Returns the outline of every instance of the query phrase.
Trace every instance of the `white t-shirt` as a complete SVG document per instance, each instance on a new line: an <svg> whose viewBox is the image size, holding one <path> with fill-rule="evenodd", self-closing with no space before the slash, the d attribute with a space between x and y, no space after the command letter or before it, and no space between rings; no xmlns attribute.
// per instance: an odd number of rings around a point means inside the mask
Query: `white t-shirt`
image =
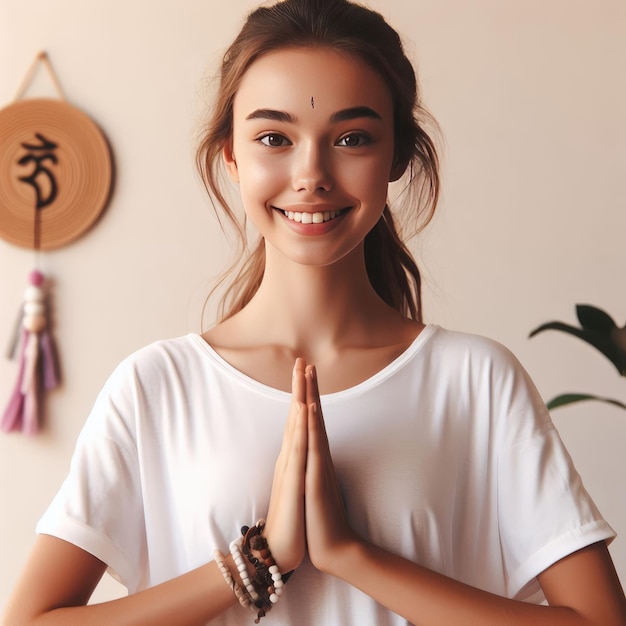
<svg viewBox="0 0 626 626"><path fill-rule="evenodd" d="M536 390L518 361L503 346L483 338L427 326L403 354L369 379L349 389L321 397L333 457L351 525L371 542L457 580L505 596L537 602L543 599L535 576L559 559L594 542L612 539L616 534L602 518L584 488ZM228 364L197 334L152 344L124 360L106 383L79 438L68 479L38 525L37 532L58 536L96 555L133 592L163 582L212 560L215 548L225 551L242 526L266 515L275 461L279 451L291 395L254 381ZM267 625L397 626L406 622L348 584L318 572L307 561L297 570L273 611L262 621ZM213 622L222 626L249 623L252 614L237 605Z"/></svg>

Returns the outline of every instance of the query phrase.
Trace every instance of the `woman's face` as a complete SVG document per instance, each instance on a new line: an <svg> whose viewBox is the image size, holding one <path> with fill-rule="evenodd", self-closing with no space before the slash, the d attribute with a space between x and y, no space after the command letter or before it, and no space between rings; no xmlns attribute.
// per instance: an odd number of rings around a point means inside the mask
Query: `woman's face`
<svg viewBox="0 0 626 626"><path fill-rule="evenodd" d="M348 54L324 48L292 48L268 53L253 63L244 76L234 100L232 144L224 150L224 158L231 176L238 182L245 211L266 241L268 255L274 250L297 263L321 266L329 265L351 253L359 253L365 236L378 221L385 205L394 151L392 98L383 79L367 65Z"/></svg>

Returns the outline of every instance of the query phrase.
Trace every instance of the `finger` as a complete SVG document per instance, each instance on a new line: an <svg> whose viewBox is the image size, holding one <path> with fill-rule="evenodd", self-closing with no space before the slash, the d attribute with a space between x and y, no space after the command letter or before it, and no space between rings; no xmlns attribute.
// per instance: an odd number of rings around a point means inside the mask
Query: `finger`
<svg viewBox="0 0 626 626"><path fill-rule="evenodd" d="M315 526L311 530L318 529L320 516L328 521L332 518L326 518L329 506L331 507L336 498L334 483L336 480L326 438L322 428L320 412L316 403L308 405L308 449L305 481L306 505L307 519Z"/></svg>
<svg viewBox="0 0 626 626"><path fill-rule="evenodd" d="M319 407L320 400L316 369L314 365L307 365L305 371L306 395L306 403L309 405L313 403L317 403Z"/></svg>
<svg viewBox="0 0 626 626"><path fill-rule="evenodd" d="M281 494L287 493L303 495L304 491L304 480L306 465L308 433L307 418L307 409L305 405L297 402L297 406L293 410L294 416L290 419L294 425L291 434L287 436L287 429L285 430L284 443L277 460L272 485L272 497L270 501L270 513L274 508L281 499ZM287 501L294 502L292 498L287 497Z"/></svg>
<svg viewBox="0 0 626 626"><path fill-rule="evenodd" d="M292 381L292 396L294 401L306 404L306 387L305 374L307 369L306 362L303 358L300 357L296 359L293 370Z"/></svg>
<svg viewBox="0 0 626 626"><path fill-rule="evenodd" d="M324 506L330 506L334 512L343 510L343 502L335 469L329 447L328 440L324 427L323 417L317 404L313 403L308 408L308 450L305 483L307 497L310 496L318 502L325 502Z"/></svg>
<svg viewBox="0 0 626 626"><path fill-rule="evenodd" d="M304 510L305 476L307 456L307 442L308 438L307 421L307 407L303 404L299 404L299 410L296 416L294 434L289 450L285 451L282 464L277 464L273 482L268 518L274 520L274 511L280 511L280 517L290 519L295 524L298 519L303 520Z"/></svg>
<svg viewBox="0 0 626 626"><path fill-rule="evenodd" d="M306 467L308 450L308 418L306 405L299 403L295 422L295 426L291 446L285 467L285 474L290 477L304 490L304 479Z"/></svg>
<svg viewBox="0 0 626 626"><path fill-rule="evenodd" d="M307 422L308 438L307 463L307 476L306 474L307 484L318 478L321 467L320 456L320 429L317 408L315 403L311 403L307 405L308 418Z"/></svg>
<svg viewBox="0 0 626 626"><path fill-rule="evenodd" d="M325 444L328 447L327 435L324 421L316 369L314 365L306 367L307 402L308 405L315 404L317 408L316 411L317 418Z"/></svg>
<svg viewBox="0 0 626 626"><path fill-rule="evenodd" d="M304 379L306 364L303 358L297 358L292 371L292 396L282 441L279 462L286 452L290 449L299 411L301 410L300 405L305 404L306 400L306 383Z"/></svg>

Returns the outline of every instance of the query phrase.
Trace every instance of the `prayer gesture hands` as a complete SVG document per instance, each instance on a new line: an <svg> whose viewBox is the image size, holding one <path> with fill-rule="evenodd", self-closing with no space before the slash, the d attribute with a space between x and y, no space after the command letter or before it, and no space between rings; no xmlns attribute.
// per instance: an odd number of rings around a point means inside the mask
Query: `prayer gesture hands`
<svg viewBox="0 0 626 626"><path fill-rule="evenodd" d="M330 451L322 413L315 367L306 365L304 359L298 358L294 367L292 385L292 400L283 439L281 451L277 460L265 533L275 558L284 572L299 566L307 548L311 562L316 568L331 573L332 567L343 549L358 538L348 523Z"/></svg>
<svg viewBox="0 0 626 626"><path fill-rule="evenodd" d="M290 571L300 565L306 550L305 521L305 474L307 457L308 433L307 420L306 387L304 376L305 365L303 359L298 359L293 371L292 384L292 399L284 432L281 449L276 462L269 508L264 532L274 557L282 572Z"/></svg>
<svg viewBox="0 0 626 626"><path fill-rule="evenodd" d="M331 455L321 407L315 366L308 366L305 373L307 398L308 438L305 490L306 533L308 550L311 561L316 568L331 574L333 564L341 554L343 549L350 545L357 537L348 522L336 474Z"/></svg>

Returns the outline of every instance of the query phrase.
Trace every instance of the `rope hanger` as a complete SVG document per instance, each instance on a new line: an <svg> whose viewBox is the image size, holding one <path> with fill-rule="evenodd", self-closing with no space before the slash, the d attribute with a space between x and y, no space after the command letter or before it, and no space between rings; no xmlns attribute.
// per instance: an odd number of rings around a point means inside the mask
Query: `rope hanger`
<svg viewBox="0 0 626 626"><path fill-rule="evenodd" d="M42 66L46 69L54 87L61 100L66 100L64 93L57 75L51 63L46 51L40 51L31 64L24 78L18 88L14 101L18 101L23 99L28 89L32 83L39 67Z"/></svg>

